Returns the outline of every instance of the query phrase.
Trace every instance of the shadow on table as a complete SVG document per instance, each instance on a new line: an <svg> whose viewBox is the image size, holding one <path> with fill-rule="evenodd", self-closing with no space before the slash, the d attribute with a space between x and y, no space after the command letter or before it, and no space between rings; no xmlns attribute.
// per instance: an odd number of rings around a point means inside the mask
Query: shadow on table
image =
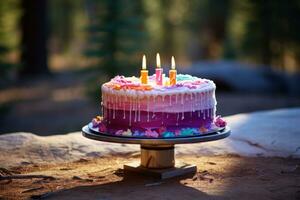
<svg viewBox="0 0 300 200"><path fill-rule="evenodd" d="M62 199L70 199L74 200L89 199L93 200L94 199L100 200L105 199L126 199L130 200L151 199L170 199L174 200L179 199L220 199L216 196L212 196L191 187L184 185L184 180L179 178L175 179L165 180L161 182L157 180L134 175L130 174L125 176L121 181L98 185L88 186L82 186L76 187L66 190L55 193L44 199L53 199L57 200Z"/></svg>

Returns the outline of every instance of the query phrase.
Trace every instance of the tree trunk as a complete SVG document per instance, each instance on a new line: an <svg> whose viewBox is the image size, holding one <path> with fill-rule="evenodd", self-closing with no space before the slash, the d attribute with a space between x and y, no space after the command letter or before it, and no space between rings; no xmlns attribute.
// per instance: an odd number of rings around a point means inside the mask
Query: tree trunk
<svg viewBox="0 0 300 200"><path fill-rule="evenodd" d="M20 76L24 76L31 75L33 76L43 74L49 74L49 71L47 63L47 29L48 25L47 14L47 0L22 0L21 7L22 7L23 15L21 19L21 30L22 34L21 47L21 58L22 66L19 72Z"/></svg>
<svg viewBox="0 0 300 200"><path fill-rule="evenodd" d="M273 37L272 38L272 33L271 29L272 27L271 23L272 17L272 12L271 8L270 3L269 1L262 1L261 4L260 17L262 21L261 23L262 37L262 43L261 56L261 60L263 64L269 66L271 65L272 57L271 41Z"/></svg>

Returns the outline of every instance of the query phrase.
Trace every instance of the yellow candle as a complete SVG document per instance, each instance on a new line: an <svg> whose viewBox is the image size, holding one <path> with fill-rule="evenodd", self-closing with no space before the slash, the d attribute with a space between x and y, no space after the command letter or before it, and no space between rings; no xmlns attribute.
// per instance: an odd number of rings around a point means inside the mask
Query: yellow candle
<svg viewBox="0 0 300 200"><path fill-rule="evenodd" d="M146 68L146 56L144 55L143 54L142 67L140 79L142 84L148 84L148 70Z"/></svg>
<svg viewBox="0 0 300 200"><path fill-rule="evenodd" d="M171 70L169 70L169 74L170 84L172 86L176 85L176 80L177 70L175 68L175 60L173 56L172 55L171 64Z"/></svg>

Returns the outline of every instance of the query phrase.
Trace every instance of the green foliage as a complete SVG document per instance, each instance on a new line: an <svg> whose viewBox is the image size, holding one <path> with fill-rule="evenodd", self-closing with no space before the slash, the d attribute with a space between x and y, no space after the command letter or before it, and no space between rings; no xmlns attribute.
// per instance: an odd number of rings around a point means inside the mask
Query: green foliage
<svg viewBox="0 0 300 200"><path fill-rule="evenodd" d="M232 0L222 0L216 1L206 0L200 1L194 0L190 0L187 6L189 11L185 16L184 23L187 28L196 39L197 44L199 49L199 53L195 56L197 60L198 58L207 59L216 59L220 58L223 54L226 58L230 58L234 57L234 51L231 42L231 38L227 39L227 23L230 16L232 5ZM222 54L222 50L225 51Z"/></svg>
<svg viewBox="0 0 300 200"><path fill-rule="evenodd" d="M77 37L82 37L78 32L79 26L81 26L84 22L85 17L83 15L85 14L83 9L85 0L52 0L48 1L49 7L50 35L51 38L55 45L56 53L64 53L71 49L71 43L77 40Z"/></svg>
<svg viewBox="0 0 300 200"><path fill-rule="evenodd" d="M207 59L221 59L219 58L245 60L262 64L280 66L286 68L286 58L296 60L295 67L300 65L300 2L296 0L286 1L262 0L249 0L245 1L233 0L221 0L217 1L205 0L201 1L193 0L188 1L176 0L174 4L168 12L176 12L181 18L179 25L189 36L180 40L185 39L187 44L192 42L190 55L192 60ZM174 38L175 41L179 39Z"/></svg>
<svg viewBox="0 0 300 200"><path fill-rule="evenodd" d="M249 0L244 6L244 11L249 15L245 23L245 34L243 39L241 48L247 56L261 63L269 65L274 64L284 66L284 57L288 51L295 52L300 45L300 2L296 0L284 1L273 1L269 0L265 1L253 0Z"/></svg>
<svg viewBox="0 0 300 200"><path fill-rule="evenodd" d="M112 77L118 74L129 74L131 70L138 67L137 62L140 63L141 54L139 50L143 49L143 42L146 34L143 31L143 8L140 1L120 0L111 1L109 0L103 0L99 1L95 0L89 0L87 7L90 19L88 28L87 29L89 33L88 48L85 53L87 56L96 60L96 68L105 73L110 77Z"/></svg>
<svg viewBox="0 0 300 200"><path fill-rule="evenodd" d="M15 27L17 19L18 13L17 5L17 1L13 0L11 1L0 1L0 78L6 78L8 73L14 68L17 66L14 63L8 59L8 54L15 48L16 44L17 41L15 35L16 37Z"/></svg>
<svg viewBox="0 0 300 200"><path fill-rule="evenodd" d="M139 0L135 1L127 0L50 0L48 4L50 23L50 53L64 53L71 56L80 54L83 48L86 49L85 53L88 57L88 63L93 66L98 78L110 78L118 74L130 75L138 73L143 52L148 55L148 64L155 64L154 54L160 51L164 65L171 55L175 55L180 63L181 59L188 62L203 59L233 59L286 67L287 60L292 60L294 66L300 66L300 1L296 0L283 1L279 0L247 0L243 1L235 0L172 0ZM0 74L1 78L15 69L14 61L19 52L17 48L20 39L20 31L16 28L20 23L19 19L20 13L20 0L11 0L7 1L0 1ZM80 31L83 26L86 30Z"/></svg>

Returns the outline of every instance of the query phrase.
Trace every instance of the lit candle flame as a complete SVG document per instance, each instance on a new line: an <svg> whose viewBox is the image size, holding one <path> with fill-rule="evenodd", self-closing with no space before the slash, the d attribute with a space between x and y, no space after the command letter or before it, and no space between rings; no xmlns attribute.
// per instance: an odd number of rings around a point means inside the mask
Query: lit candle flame
<svg viewBox="0 0 300 200"><path fill-rule="evenodd" d="M143 55L142 64L142 69L145 70L146 70L146 57L147 56Z"/></svg>
<svg viewBox="0 0 300 200"><path fill-rule="evenodd" d="M156 57L157 68L161 68L161 64L159 52L158 54L157 52Z"/></svg>
<svg viewBox="0 0 300 200"><path fill-rule="evenodd" d="M174 56L172 56L171 61L171 69L174 70L175 70L176 66Z"/></svg>

